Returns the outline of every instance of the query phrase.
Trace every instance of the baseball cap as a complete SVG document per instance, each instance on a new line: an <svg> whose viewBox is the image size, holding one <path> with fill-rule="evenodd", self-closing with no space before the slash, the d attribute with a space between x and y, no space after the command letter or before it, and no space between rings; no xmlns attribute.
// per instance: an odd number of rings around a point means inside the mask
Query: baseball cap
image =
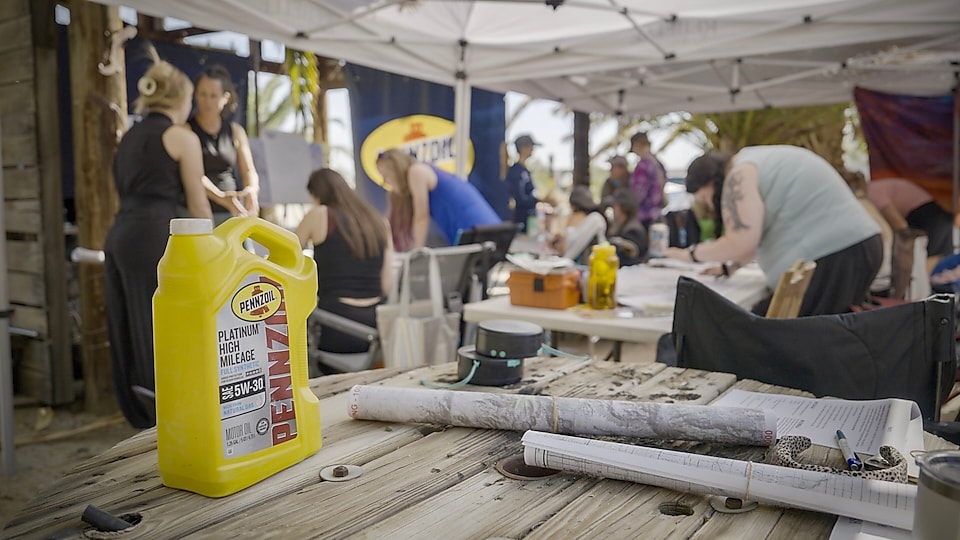
<svg viewBox="0 0 960 540"><path fill-rule="evenodd" d="M515 143L516 148L538 146L540 143L534 141L534 140L529 134L525 134L517 137Z"/></svg>

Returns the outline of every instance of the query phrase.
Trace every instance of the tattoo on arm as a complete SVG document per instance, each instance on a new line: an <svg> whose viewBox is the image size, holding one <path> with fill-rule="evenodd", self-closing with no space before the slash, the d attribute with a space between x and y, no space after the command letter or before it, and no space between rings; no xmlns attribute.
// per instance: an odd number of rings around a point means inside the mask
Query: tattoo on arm
<svg viewBox="0 0 960 540"><path fill-rule="evenodd" d="M732 231L749 229L749 227L743 220L738 209L738 203L744 199L744 195L742 189L743 178L739 172L735 172L724 182L722 190L721 201L724 217L724 222L725 228Z"/></svg>

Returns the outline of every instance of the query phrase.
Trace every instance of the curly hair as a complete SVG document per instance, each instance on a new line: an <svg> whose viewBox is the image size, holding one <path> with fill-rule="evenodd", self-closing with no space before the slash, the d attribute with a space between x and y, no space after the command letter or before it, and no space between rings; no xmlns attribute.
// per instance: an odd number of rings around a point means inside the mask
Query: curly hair
<svg viewBox="0 0 960 540"><path fill-rule="evenodd" d="M181 105L185 99L189 99L193 92L193 85L188 76L180 70L168 62L160 60L155 50L151 47L149 51L154 63L139 80L137 87L140 93L135 102L135 113L141 114L155 110L166 110L175 109Z"/></svg>

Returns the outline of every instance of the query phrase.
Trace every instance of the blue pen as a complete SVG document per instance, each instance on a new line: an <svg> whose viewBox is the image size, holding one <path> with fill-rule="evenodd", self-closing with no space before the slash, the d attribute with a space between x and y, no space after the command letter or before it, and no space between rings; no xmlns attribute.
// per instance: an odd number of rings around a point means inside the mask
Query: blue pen
<svg viewBox="0 0 960 540"><path fill-rule="evenodd" d="M841 430L837 430L836 435L837 442L849 469L854 471L858 471L862 469L862 463L858 456L852 451L844 434Z"/></svg>

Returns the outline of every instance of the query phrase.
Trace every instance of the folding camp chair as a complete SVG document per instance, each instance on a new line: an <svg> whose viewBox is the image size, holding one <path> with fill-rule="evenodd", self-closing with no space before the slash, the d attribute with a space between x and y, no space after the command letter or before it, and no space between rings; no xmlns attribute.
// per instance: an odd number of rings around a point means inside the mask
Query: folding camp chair
<svg viewBox="0 0 960 540"><path fill-rule="evenodd" d="M903 398L917 402L926 421L938 422L940 407L953 383L957 362L954 338L956 300L953 294L939 294L920 301L865 312L783 319L762 318L731 302L696 280L680 277L678 283L672 334L679 367L732 373L739 377L808 391L816 395L852 399Z"/></svg>

